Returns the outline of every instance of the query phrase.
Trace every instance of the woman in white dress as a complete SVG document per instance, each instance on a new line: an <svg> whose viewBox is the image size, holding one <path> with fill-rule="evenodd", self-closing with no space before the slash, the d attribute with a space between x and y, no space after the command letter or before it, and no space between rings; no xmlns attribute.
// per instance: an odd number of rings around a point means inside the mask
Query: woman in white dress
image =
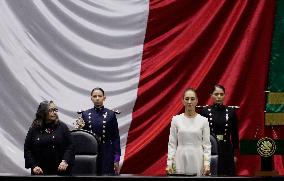
<svg viewBox="0 0 284 181"><path fill-rule="evenodd" d="M185 112L181 114L177 115L172 118L169 138L168 147L168 153L167 166L166 170L167 174L182 174L191 175L196 174L197 176L206 175L210 175L210 161L211 153L210 132L208 120L204 117L197 113L196 114L195 108L198 102L198 98L194 89L187 89L184 93L183 101L182 101L185 107Z"/></svg>

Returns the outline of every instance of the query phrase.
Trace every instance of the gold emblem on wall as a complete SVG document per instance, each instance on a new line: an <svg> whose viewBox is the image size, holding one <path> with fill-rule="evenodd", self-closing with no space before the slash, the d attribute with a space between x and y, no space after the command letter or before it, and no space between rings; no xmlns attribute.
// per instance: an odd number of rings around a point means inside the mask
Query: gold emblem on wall
<svg viewBox="0 0 284 181"><path fill-rule="evenodd" d="M275 152L276 148L276 144L275 144L274 140L268 137L263 137L265 138L261 138L257 143L257 151L260 156L264 157L268 157L272 156Z"/></svg>

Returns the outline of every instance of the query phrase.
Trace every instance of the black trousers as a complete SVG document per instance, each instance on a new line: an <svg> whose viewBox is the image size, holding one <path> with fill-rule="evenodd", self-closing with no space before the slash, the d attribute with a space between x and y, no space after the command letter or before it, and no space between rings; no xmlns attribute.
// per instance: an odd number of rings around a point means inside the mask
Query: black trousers
<svg viewBox="0 0 284 181"><path fill-rule="evenodd" d="M232 144L229 142L219 141L219 145L218 164L218 170L217 172L218 176L235 176L235 167L234 156L234 152Z"/></svg>

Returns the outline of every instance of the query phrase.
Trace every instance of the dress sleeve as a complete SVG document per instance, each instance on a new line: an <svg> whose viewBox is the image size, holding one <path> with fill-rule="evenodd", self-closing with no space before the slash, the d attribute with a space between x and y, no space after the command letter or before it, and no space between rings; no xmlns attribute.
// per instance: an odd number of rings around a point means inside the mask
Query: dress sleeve
<svg viewBox="0 0 284 181"><path fill-rule="evenodd" d="M173 118L171 122L169 138L168 147L167 167L168 166L172 167L173 166L173 162L175 158L175 154L177 149L177 143L178 145L177 136L178 130L177 128L175 119Z"/></svg>
<svg viewBox="0 0 284 181"><path fill-rule="evenodd" d="M203 130L202 137L203 135L202 145L203 149L203 153L204 165L209 165L210 167L211 155L211 149L210 134L210 130L208 121L207 118L204 122Z"/></svg>
<svg viewBox="0 0 284 181"><path fill-rule="evenodd" d="M34 129L32 128L30 128L25 139L24 148L25 167L26 168L34 168L36 165L37 167L35 159L32 152L33 139L33 135Z"/></svg>
<svg viewBox="0 0 284 181"><path fill-rule="evenodd" d="M61 123L62 124L62 128L64 129L62 129L64 136L64 142L65 146L64 151L63 160L67 161L67 163L72 165L74 163L75 155L74 145L72 141L72 137L68 128L65 124Z"/></svg>
<svg viewBox="0 0 284 181"><path fill-rule="evenodd" d="M111 135L111 139L113 143L114 157L114 161L115 163L120 161L121 150L120 145L120 137L119 132L117 119L115 114L113 111L112 124L112 130L113 128Z"/></svg>

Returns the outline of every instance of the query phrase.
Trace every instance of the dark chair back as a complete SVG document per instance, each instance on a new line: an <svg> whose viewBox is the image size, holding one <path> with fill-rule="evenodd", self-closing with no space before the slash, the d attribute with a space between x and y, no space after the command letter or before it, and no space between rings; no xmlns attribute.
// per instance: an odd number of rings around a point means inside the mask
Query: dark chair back
<svg viewBox="0 0 284 181"><path fill-rule="evenodd" d="M211 149L211 161L210 165L211 173L212 176L217 176L218 164L218 142L216 136L213 134L210 135Z"/></svg>
<svg viewBox="0 0 284 181"><path fill-rule="evenodd" d="M98 151L98 142L95 135L94 134L90 132L85 130L80 129L78 130L72 130L71 133L75 149L75 159L74 164L72 170L72 175L96 175L97 172L96 163Z"/></svg>

